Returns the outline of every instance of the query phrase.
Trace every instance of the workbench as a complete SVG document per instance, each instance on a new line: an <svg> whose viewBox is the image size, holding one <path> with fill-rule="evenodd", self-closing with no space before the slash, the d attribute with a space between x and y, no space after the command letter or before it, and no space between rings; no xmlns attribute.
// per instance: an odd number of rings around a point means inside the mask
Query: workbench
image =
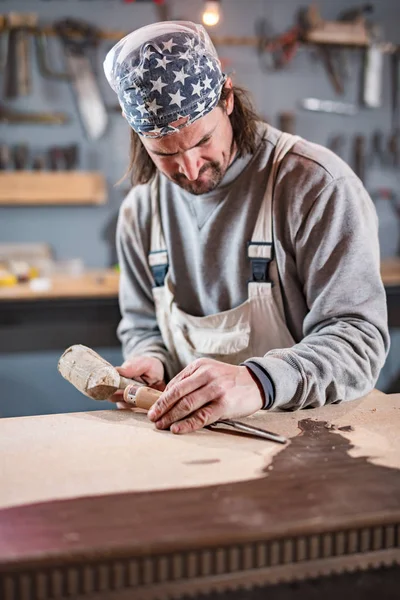
<svg viewBox="0 0 400 600"><path fill-rule="evenodd" d="M22 284L9 288L0 288L0 352L7 353L25 351L61 350L77 342L93 347L113 347L121 345L115 334L120 318L118 298L119 275L114 269L91 270L82 275L73 277L59 276L53 278L51 288L40 292L31 290L28 284ZM381 272L387 295L389 326L400 327L400 259L395 258L382 262Z"/></svg>
<svg viewBox="0 0 400 600"><path fill-rule="evenodd" d="M259 412L244 421L288 437L288 444L281 445L227 430L207 429L183 436L156 430L142 411L107 411L0 419L0 597L5 600L44 600L57 598L128 599L180 598L205 593L210 598L308 598L348 597L349 589L353 598L398 598L400 578L400 394L388 395L375 391L361 400L294 412Z"/></svg>

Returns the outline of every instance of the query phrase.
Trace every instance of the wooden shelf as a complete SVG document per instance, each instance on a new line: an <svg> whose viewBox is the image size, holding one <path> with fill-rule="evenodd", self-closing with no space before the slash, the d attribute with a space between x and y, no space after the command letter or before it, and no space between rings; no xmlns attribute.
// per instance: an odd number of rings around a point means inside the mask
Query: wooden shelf
<svg viewBox="0 0 400 600"><path fill-rule="evenodd" d="M11 287L0 287L0 301L10 301L37 300L50 299L50 300L74 298L117 298L118 294L119 278L119 273L112 269L105 269L101 270L90 270L81 275L74 276L70 275L56 275L50 278L50 285L49 289L41 290L33 290L28 283L21 283Z"/></svg>
<svg viewBox="0 0 400 600"><path fill-rule="evenodd" d="M16 172L0 172L0 205L71 205L92 204L97 205L106 203L107 195L106 182L102 173L96 172L71 171L63 172L41 172L20 171Z"/></svg>
<svg viewBox="0 0 400 600"><path fill-rule="evenodd" d="M381 274L383 282L386 287L391 286L400 286L400 258L395 257L391 258L382 260L381 265Z"/></svg>
<svg viewBox="0 0 400 600"><path fill-rule="evenodd" d="M119 273L113 269L100 269L96 270L87 270L84 274L76 276L66 275L56 275L50 278L51 286L48 290L44 290L38 291L31 289L29 283L18 284L12 287L0 287L0 301L38 300L45 299L90 298L117 298L119 286ZM400 286L400 259L386 259L381 264L381 273L383 282L385 287Z"/></svg>

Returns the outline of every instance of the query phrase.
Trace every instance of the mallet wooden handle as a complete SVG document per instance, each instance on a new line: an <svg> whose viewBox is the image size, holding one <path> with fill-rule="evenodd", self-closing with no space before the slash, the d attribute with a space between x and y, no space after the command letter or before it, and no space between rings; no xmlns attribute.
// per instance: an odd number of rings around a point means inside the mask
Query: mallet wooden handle
<svg viewBox="0 0 400 600"><path fill-rule="evenodd" d="M144 386L138 387L134 385L130 385L124 389L124 401L129 404L135 407L144 409L149 410L159 397L163 393L155 389Z"/></svg>

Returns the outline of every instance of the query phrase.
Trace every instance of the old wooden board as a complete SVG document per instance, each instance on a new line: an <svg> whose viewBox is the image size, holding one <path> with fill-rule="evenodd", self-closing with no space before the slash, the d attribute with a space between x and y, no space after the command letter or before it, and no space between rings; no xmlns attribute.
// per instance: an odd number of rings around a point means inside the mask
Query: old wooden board
<svg viewBox="0 0 400 600"><path fill-rule="evenodd" d="M155 431L143 414L107 412L0 420L0 571L5 599L15 599L23 585L28 598L77 597L131 598L133 589L140 587L140 598L177 597L189 591L202 591L301 578L348 569L399 563L400 485L400 395L387 396L376 391L364 399L340 405L289 413L258 413L248 421L290 437L290 443L284 447L234 434L205 431L182 437Z"/></svg>

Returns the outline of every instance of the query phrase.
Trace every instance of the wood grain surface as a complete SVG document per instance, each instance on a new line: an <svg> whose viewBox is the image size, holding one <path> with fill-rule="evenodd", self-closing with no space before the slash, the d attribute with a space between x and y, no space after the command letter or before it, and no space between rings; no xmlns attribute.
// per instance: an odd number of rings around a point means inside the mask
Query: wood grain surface
<svg viewBox="0 0 400 600"><path fill-rule="evenodd" d="M400 469L384 465L386 455L390 456L394 437L400 426L400 397L374 393L366 399L351 403L283 415L296 417L297 432L286 447L273 458L257 477L246 481L179 489L111 494L54 501L5 508L0 511L0 573L9 598L13 598L23 576L33 583L41 573L48 598L55 582L84 596L100 589L102 577L107 579L104 590L114 593L117 588L127 594L135 588L154 590L148 597L158 597L160 586L178 584L183 590L189 579L197 583L213 579L243 581L243 572L269 578L277 569L289 576L297 571L312 573L312 567L327 572L352 564L354 568L367 568L375 564L400 562L399 549L400 499ZM365 440L369 433L373 433L370 448L380 458L375 465L366 451L353 445L349 438L359 435L358 440ZM132 462L138 458L133 444L125 448L132 456ZM239 440L237 435L223 433L235 444ZM143 451L153 452L157 449L149 444ZM36 582L27 586L37 593Z"/></svg>

